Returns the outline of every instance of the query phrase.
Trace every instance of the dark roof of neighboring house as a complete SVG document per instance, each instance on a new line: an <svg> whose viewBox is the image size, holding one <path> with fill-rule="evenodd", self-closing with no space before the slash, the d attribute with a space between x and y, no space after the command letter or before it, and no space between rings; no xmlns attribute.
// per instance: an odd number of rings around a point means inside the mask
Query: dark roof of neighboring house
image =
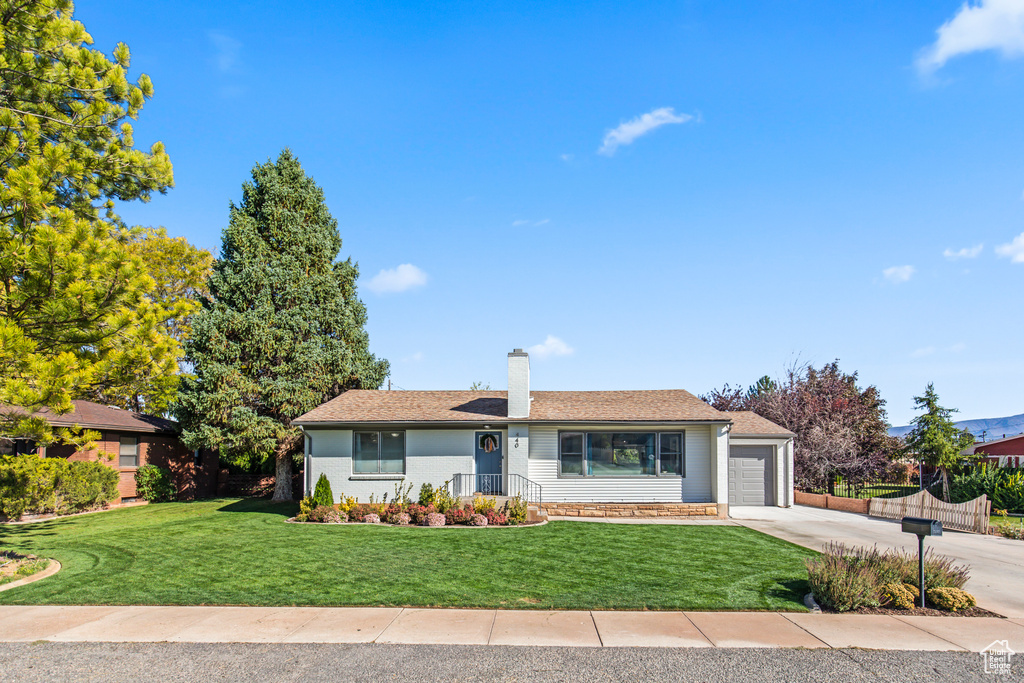
<svg viewBox="0 0 1024 683"><path fill-rule="evenodd" d="M90 429L104 429L134 432L175 433L179 431L177 422L158 417L115 408L84 400L74 400L74 411L63 415L55 415L48 409L40 409L37 414L53 426L64 427L77 426Z"/></svg>
<svg viewBox="0 0 1024 683"><path fill-rule="evenodd" d="M723 413L733 420L733 425L730 432L732 436L767 436L794 437L794 433L782 427L751 411L729 411Z"/></svg>
<svg viewBox="0 0 1024 683"><path fill-rule="evenodd" d="M716 410L687 391L681 390L615 391L533 391L529 419L507 418L507 391L410 391L350 390L294 420L295 424L310 425L321 423L374 423L487 422L510 423L563 422L726 422L731 419L729 415Z"/></svg>

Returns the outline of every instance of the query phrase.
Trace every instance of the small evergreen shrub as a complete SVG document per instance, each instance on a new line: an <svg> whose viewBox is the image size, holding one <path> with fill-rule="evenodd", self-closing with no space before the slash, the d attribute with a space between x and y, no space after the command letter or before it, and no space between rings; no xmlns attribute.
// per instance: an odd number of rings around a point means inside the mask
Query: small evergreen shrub
<svg viewBox="0 0 1024 683"><path fill-rule="evenodd" d="M402 525L410 525L412 519L409 514L403 512L396 515L393 524Z"/></svg>
<svg viewBox="0 0 1024 683"><path fill-rule="evenodd" d="M469 521L470 526L475 526L482 527L487 526L488 522L487 517L481 514L473 514Z"/></svg>
<svg viewBox="0 0 1024 683"><path fill-rule="evenodd" d="M313 499L316 506L334 506L334 498L330 483L326 475L322 473L318 479L314 490Z"/></svg>
<svg viewBox="0 0 1024 683"><path fill-rule="evenodd" d="M506 515L495 510L489 510L484 515L487 521L487 524L491 526L502 526L508 524L508 520Z"/></svg>
<svg viewBox="0 0 1024 683"><path fill-rule="evenodd" d="M426 507L433 505L435 502L435 494L433 486L429 483L423 483L419 492L418 503L419 506Z"/></svg>
<svg viewBox="0 0 1024 683"><path fill-rule="evenodd" d="M441 514L446 514L454 508L459 507L458 502L451 493L448 486L450 482L446 482L445 485L434 490L434 506Z"/></svg>
<svg viewBox="0 0 1024 683"><path fill-rule="evenodd" d="M470 510L458 508L450 508L445 514L448 525L468 524L473 513Z"/></svg>
<svg viewBox="0 0 1024 683"><path fill-rule="evenodd" d="M426 526L435 527L441 527L446 525L446 516L440 513L432 512L426 515L423 522Z"/></svg>
<svg viewBox="0 0 1024 683"><path fill-rule="evenodd" d="M150 464L146 464L136 470L135 477L137 494L150 503L166 502L176 499L177 491L171 479L171 474L169 470Z"/></svg>
<svg viewBox="0 0 1024 683"><path fill-rule="evenodd" d="M938 587L926 591L926 605L936 608L956 612L976 606L976 600L972 595L959 588L951 587Z"/></svg>
<svg viewBox="0 0 1024 683"><path fill-rule="evenodd" d="M305 496L300 500L299 507L299 512L296 517L296 521L304 522L308 520L310 515L316 506L311 496Z"/></svg>
<svg viewBox="0 0 1024 683"><path fill-rule="evenodd" d="M377 524L382 523L379 515L375 513L369 513L364 515L362 521L366 523Z"/></svg>

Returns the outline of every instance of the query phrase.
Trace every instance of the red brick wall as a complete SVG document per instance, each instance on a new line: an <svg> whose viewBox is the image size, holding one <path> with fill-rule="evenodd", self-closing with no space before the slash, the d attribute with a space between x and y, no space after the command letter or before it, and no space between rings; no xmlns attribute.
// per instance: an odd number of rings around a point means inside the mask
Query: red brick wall
<svg viewBox="0 0 1024 683"><path fill-rule="evenodd" d="M797 504L826 509L830 509L864 514L868 514L870 499L857 499L834 496L826 494L813 494L796 490L793 501Z"/></svg>
<svg viewBox="0 0 1024 683"><path fill-rule="evenodd" d="M218 469L218 458L213 451L201 451L200 464L196 465L193 452L185 448L175 437L145 433L114 432L104 430L101 437L96 443L97 448L89 451L76 451L70 446L47 447L47 457L61 457L79 461L100 461L120 472L119 493L120 498L136 498L135 467L119 467L119 448L121 435L138 437L139 466L151 464L170 470L180 498L187 500L215 495Z"/></svg>

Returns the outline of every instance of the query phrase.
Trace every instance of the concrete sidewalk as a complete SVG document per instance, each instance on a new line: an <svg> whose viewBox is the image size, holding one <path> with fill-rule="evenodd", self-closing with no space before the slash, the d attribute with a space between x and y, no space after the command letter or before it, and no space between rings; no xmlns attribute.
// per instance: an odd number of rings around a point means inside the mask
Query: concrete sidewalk
<svg viewBox="0 0 1024 683"><path fill-rule="evenodd" d="M1006 640L1014 651L1024 651L1024 619L851 615L757 612L647 612L495 610L375 608L108 606L1 606L0 611L0 642L54 641L59 642L320 643L358 643L622 647L706 647L845 648L977 652L998 640Z"/></svg>

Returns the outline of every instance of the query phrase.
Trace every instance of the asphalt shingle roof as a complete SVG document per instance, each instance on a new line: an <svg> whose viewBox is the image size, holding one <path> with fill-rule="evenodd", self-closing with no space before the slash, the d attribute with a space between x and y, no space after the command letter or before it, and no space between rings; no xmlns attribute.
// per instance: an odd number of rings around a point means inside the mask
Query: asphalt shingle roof
<svg viewBox="0 0 1024 683"><path fill-rule="evenodd" d="M732 436L762 436L777 435L781 437L794 437L794 433L782 427L751 411L730 411L721 413L733 419L733 425L730 432Z"/></svg>
<svg viewBox="0 0 1024 683"><path fill-rule="evenodd" d="M293 422L304 425L327 423L451 422L663 422L708 421L727 422L730 417L705 403L689 392L682 390L618 391L533 391L529 419L508 419L507 414L507 391L407 391L351 390L299 417Z"/></svg>
<svg viewBox="0 0 1024 683"><path fill-rule="evenodd" d="M52 426L67 427L76 425L90 429L106 429L135 432L175 433L179 431L177 422L158 417L115 408L84 400L75 400L73 412L62 415L55 415L45 407L36 413Z"/></svg>

